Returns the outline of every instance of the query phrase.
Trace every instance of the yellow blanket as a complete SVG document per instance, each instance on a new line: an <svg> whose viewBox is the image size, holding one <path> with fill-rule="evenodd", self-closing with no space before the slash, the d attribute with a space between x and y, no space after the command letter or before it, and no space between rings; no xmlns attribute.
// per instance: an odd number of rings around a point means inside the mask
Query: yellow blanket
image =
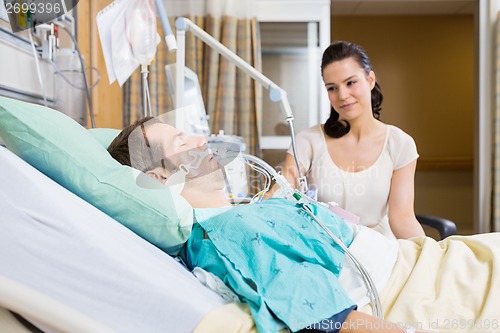
<svg viewBox="0 0 500 333"><path fill-rule="evenodd" d="M410 240L400 240L400 249L397 262L388 283L380 295L386 320L399 323L406 323L418 329L439 332L500 332L500 232L471 236L454 236L438 242L430 238L422 238ZM209 313L198 326L194 333L239 333L256 332L247 307L230 304ZM371 314L371 308L367 306L361 310Z"/></svg>
<svg viewBox="0 0 500 333"><path fill-rule="evenodd" d="M387 286L381 294L381 299L386 320L406 323L418 329L446 332L500 332L500 233L492 233L472 236L454 236L438 242L430 238L423 238L411 240L400 240L400 248L398 260ZM371 313L369 306L363 310Z"/></svg>

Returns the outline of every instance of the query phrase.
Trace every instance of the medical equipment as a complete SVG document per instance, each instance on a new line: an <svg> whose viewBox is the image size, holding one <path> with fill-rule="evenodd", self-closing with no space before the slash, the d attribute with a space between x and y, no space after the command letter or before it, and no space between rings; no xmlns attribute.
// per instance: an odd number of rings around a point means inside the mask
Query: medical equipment
<svg viewBox="0 0 500 333"><path fill-rule="evenodd" d="M40 87L42 91L42 95L45 107L46 106L48 106L47 99L47 95L45 86L43 82L42 75L40 70L40 66L38 56L34 42L32 37L31 32L28 33L30 42L32 48L37 72L37 76Z"/></svg>
<svg viewBox="0 0 500 333"><path fill-rule="evenodd" d="M140 0L138 1L134 1L131 7L129 7L126 13L126 29L128 40L132 49L134 56L141 66L150 66L156 52L156 18L149 0Z"/></svg>
<svg viewBox="0 0 500 333"><path fill-rule="evenodd" d="M165 33L165 40L167 47L170 52L173 52L177 50L177 45L176 41L175 36L172 31L164 5L162 0L154 0L155 5L163 28L163 30Z"/></svg>
<svg viewBox="0 0 500 333"><path fill-rule="evenodd" d="M218 161L220 165L224 167L225 171L225 180L226 184L225 191L227 196L230 200L246 198L249 190L248 185L247 174L245 166L245 161L242 157L246 150L246 145L243 138L235 135L225 135L223 131L220 131L218 135L211 135L208 139L208 147Z"/></svg>
<svg viewBox="0 0 500 333"><path fill-rule="evenodd" d="M149 72L147 67L152 63L156 50L157 43L156 18L150 0L140 0L135 2L127 9L126 16L126 29L128 40L134 57L141 67L142 84L143 94L143 116L152 116L152 111L147 77Z"/></svg>
<svg viewBox="0 0 500 333"><path fill-rule="evenodd" d="M253 79L269 90L269 97L271 101L280 103L280 107L290 127L291 144L293 153L299 174L299 189L303 194L307 189L307 184L306 177L304 176L298 160L295 139L295 132L293 122L293 116L286 92L265 76L207 33L187 18L180 17L176 21L178 47L176 61L177 70L176 87L176 108L183 106L184 83L185 53L185 31L191 31L197 37L221 55L246 73Z"/></svg>
<svg viewBox="0 0 500 333"><path fill-rule="evenodd" d="M83 126L87 126L87 116L85 98L89 106L89 111L92 127L95 127L92 104L91 105L90 89L87 78L83 58L78 47L78 44L74 35L74 20L72 16L67 13L51 22L37 25L28 31L29 38L33 51L38 78L44 101L44 105L48 106L47 82L42 76L39 58L47 63L52 65L54 69L54 94L55 100L54 107L60 111L65 113L78 122ZM70 38L72 43L72 47L60 48L59 30L64 31ZM38 37L41 45L37 48L34 43L33 36ZM99 74L97 74L98 78L92 86L98 83L99 79Z"/></svg>
<svg viewBox="0 0 500 333"><path fill-rule="evenodd" d="M13 6L11 18L26 15L26 21L21 33L13 34L5 28L5 24L0 24L0 53L8 59L12 59L1 69L2 77L0 85L0 94L10 96L28 101L42 104L48 107L53 107L69 115L83 126L87 126L87 115L84 89L87 89L81 79L84 73L78 61L78 55L75 50L77 46L74 39L75 21L71 13L67 12L65 3L60 1L51 4L43 3L37 5L32 1L22 2L14 1L5 2L5 4ZM27 58L26 46L30 46L31 58ZM51 12L43 12L44 8ZM3 0L0 5L4 5Z"/></svg>
<svg viewBox="0 0 500 333"><path fill-rule="evenodd" d="M148 84L148 67L152 62L160 39L157 32L155 8L159 15L164 30L166 34L165 41L170 52L176 50L176 41L171 29L163 2L158 0L141 0L137 1L114 1L97 14L97 23L110 83L117 79L121 87L139 65L142 79L143 116L153 116ZM126 39L123 35L124 30L126 31Z"/></svg>
<svg viewBox="0 0 500 333"><path fill-rule="evenodd" d="M225 188L226 194L229 199L244 198L248 191L245 164L239 152L245 152L245 145L241 137L233 136L227 136L221 135L209 137L208 145L208 149L194 149L179 153L177 157L183 160L173 175L169 177L165 183L165 186L171 186L174 193L181 193L187 177L192 170L195 174L194 177L219 170L219 167L224 167L224 173L226 186ZM218 166L214 168L207 163L202 166L202 162L212 155L218 161Z"/></svg>
<svg viewBox="0 0 500 333"><path fill-rule="evenodd" d="M299 204L304 211L319 225L336 244L342 248L346 255L352 262L355 266L360 274L366 286L371 303L373 315L382 319L383 319L382 307L377 289L370 275L360 262L355 258L341 240L332 233L314 214L308 204L312 203L322 205L328 207L328 205L324 203L316 201L300 193L291 186L286 179L267 163L259 158L251 155L243 154L242 157L257 164L270 174L275 179L276 183L280 185L280 189L275 193L274 197L284 197Z"/></svg>
<svg viewBox="0 0 500 333"><path fill-rule="evenodd" d="M178 129L183 131L187 134L209 136L210 134L210 130L208 122L209 117L206 112L199 82L197 74L189 68L185 67L184 72L184 91L182 104L183 106L167 113L167 118L171 113L175 118L175 120L169 122ZM172 98L175 98L176 94L176 88L175 84L176 74L176 68L175 64L169 64L165 66L166 75L168 82L169 92Z"/></svg>
<svg viewBox="0 0 500 333"><path fill-rule="evenodd" d="M64 112L83 126L87 126L86 99L84 92L87 88L78 53L74 50L66 48L58 51L55 60L56 72L55 89L56 103L55 108L59 110L66 110ZM93 115L93 111L89 114Z"/></svg>
<svg viewBox="0 0 500 333"><path fill-rule="evenodd" d="M307 204L301 203L301 207L314 221L318 223L325 232L333 239L335 243L343 249L347 256L357 268L366 286L370 300L372 305L372 309L373 315L379 318L383 319L382 307L379 295L375 285L369 274L363 266L359 262L350 252L343 242L330 231L314 214L311 209ZM302 199L298 196L294 196L298 200Z"/></svg>
<svg viewBox="0 0 500 333"><path fill-rule="evenodd" d="M163 118L170 124L190 135L202 135L208 138L208 146L215 154L218 159L221 166L224 166L226 186L225 188L226 194L230 200L243 200L247 195L249 190L246 170L244 160L237 155L246 151L246 145L243 138L235 135L226 135L222 129L219 133L210 135L210 130L208 121L209 117L206 112L199 82L197 74L187 67L184 67L184 92L182 96L182 107L166 113ZM173 99L177 98L176 80L177 76L177 68L176 64L169 64L165 66L170 95ZM170 119L173 115L174 120Z"/></svg>
<svg viewBox="0 0 500 333"><path fill-rule="evenodd" d="M54 22L57 26L66 32L73 42L76 53L78 55L81 68L81 73L83 77L83 82L85 87L84 89L88 107L89 108L89 112L91 123L91 127L95 129L95 121L92 103L90 87L88 79L85 68L85 66L82 54L78 46L78 43L76 39L74 34L63 24L59 22ZM94 86L99 81L97 81L91 86ZM82 112L86 114L86 111Z"/></svg>

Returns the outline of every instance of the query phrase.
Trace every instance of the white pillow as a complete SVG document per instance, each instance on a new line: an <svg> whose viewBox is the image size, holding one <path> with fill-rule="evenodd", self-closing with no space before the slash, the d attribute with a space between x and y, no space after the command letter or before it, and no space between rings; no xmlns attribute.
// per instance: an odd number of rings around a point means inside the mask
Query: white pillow
<svg viewBox="0 0 500 333"><path fill-rule="evenodd" d="M224 304L220 297L200 284L191 273L169 256L94 207L57 184L6 149L0 146L0 274L33 288L121 332L141 333L152 332L191 332L206 313Z"/></svg>

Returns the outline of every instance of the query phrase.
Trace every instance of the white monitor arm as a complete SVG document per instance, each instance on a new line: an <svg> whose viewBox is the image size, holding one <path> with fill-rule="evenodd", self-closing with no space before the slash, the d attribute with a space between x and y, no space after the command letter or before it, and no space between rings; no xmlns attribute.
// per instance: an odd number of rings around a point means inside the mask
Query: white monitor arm
<svg viewBox="0 0 500 333"><path fill-rule="evenodd" d="M300 166L296 149L295 138L295 133L293 123L293 116L286 92L256 69L250 65L237 55L187 18L180 17L176 21L177 36L176 79L176 108L182 107L184 88L185 49L185 31L191 31L197 37L221 55L239 68L264 87L269 90L269 96L270 100L280 104L280 108L289 124L292 149L299 174L299 189L303 194L307 189L307 183Z"/></svg>

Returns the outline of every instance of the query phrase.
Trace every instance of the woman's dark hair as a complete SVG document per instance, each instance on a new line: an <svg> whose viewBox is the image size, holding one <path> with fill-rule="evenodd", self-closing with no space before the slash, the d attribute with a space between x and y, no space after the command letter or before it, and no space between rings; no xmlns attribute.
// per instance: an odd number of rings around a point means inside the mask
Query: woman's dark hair
<svg viewBox="0 0 500 333"><path fill-rule="evenodd" d="M369 74L372 69L371 63L364 49L358 45L353 43L342 41L337 41L329 46L323 53L321 65L321 73L323 74L325 68L333 62L340 61L345 59L352 58ZM350 128L350 124L344 120L339 120L339 113L331 106L331 112L329 117L324 126L325 133L329 136L335 138L341 137L349 132ZM383 96L380 87L376 81L374 88L371 91L371 96L372 112L375 119L380 119L380 113Z"/></svg>

